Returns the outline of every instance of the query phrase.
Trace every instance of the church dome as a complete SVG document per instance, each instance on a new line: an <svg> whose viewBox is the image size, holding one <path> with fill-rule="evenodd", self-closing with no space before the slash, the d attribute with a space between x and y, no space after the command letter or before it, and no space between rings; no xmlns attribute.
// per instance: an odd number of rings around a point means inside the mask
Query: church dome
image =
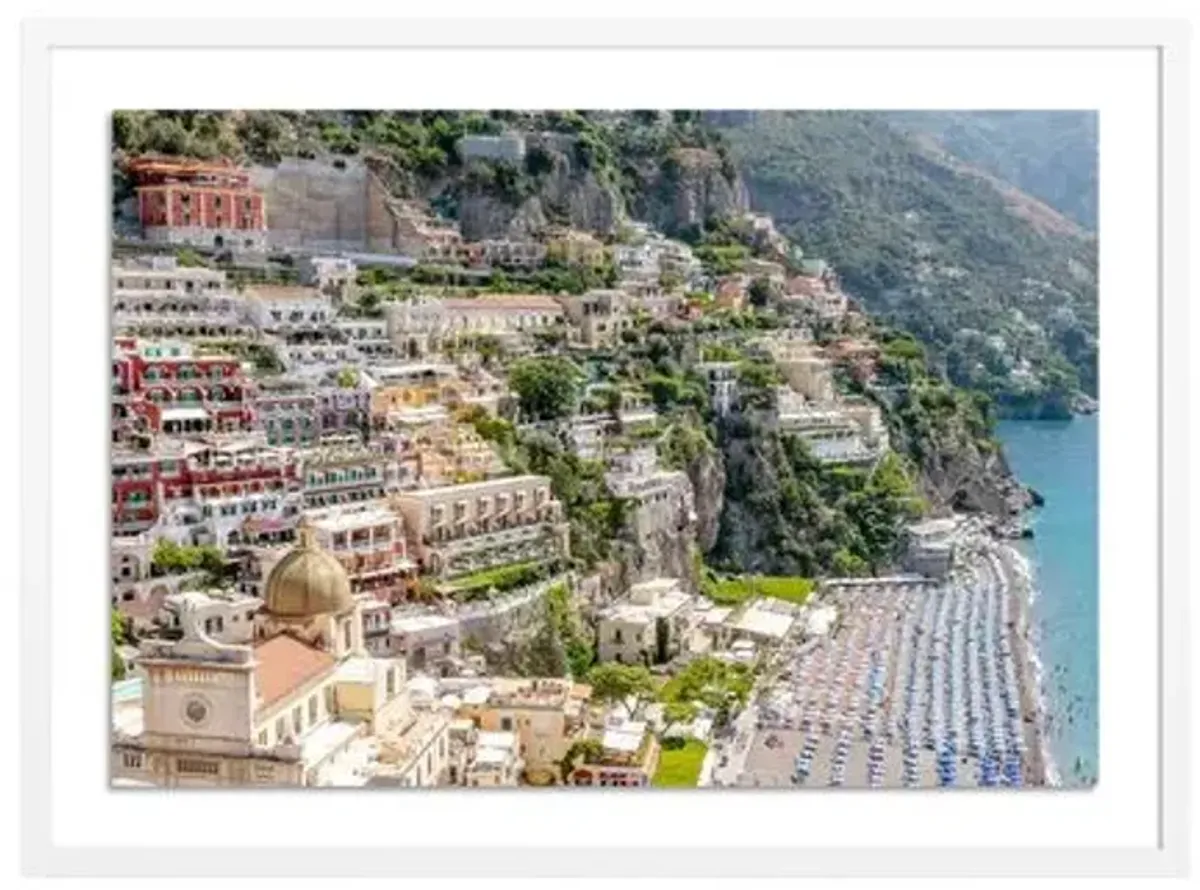
<svg viewBox="0 0 1200 890"><path fill-rule="evenodd" d="M271 571L265 586L265 611L274 617L285 619L305 619L327 614L342 615L355 608L348 576L340 562L317 545L313 529L303 521L299 528L299 544L282 558Z"/></svg>

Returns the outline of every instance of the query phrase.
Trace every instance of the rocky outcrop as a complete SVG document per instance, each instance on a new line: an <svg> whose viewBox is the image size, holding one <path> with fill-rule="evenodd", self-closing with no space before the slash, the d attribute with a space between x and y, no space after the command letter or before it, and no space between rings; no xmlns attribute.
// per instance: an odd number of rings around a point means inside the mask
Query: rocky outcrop
<svg viewBox="0 0 1200 890"><path fill-rule="evenodd" d="M713 151L692 148L675 150L657 169L642 171L643 185L633 211L637 218L646 220L664 231L675 232L694 226L702 226L708 219L735 216L749 209L748 193L736 170Z"/></svg>
<svg viewBox="0 0 1200 890"><path fill-rule="evenodd" d="M724 491L726 482L724 465L720 451L711 448L697 455L687 464L686 471L692 486L694 495L695 527L696 544L702 552L706 553L712 549L716 542L725 501Z"/></svg>
<svg viewBox="0 0 1200 890"><path fill-rule="evenodd" d="M693 582L693 556L696 546L696 515L692 485L686 475L678 474L678 481L673 494L665 502L653 503L636 510L630 518L629 543L622 560L626 568L625 583L631 584L663 577L677 578L689 585Z"/></svg>
<svg viewBox="0 0 1200 890"><path fill-rule="evenodd" d="M943 448L921 463L921 484L924 496L936 510L952 509L956 511L987 514L997 517L1013 516L1032 505L1033 500L1028 490L1017 481L1000 452L985 453L972 445L954 443Z"/></svg>
<svg viewBox="0 0 1200 890"><path fill-rule="evenodd" d="M539 200L534 198L516 206L504 199L483 192L463 196L459 203L459 221L464 238L472 241L503 238L523 239L528 238L549 223Z"/></svg>
<svg viewBox="0 0 1200 890"><path fill-rule="evenodd" d="M659 528L639 541L637 546L630 555L628 565L627 584L633 584L658 578L678 578L686 584L691 584L693 535L673 533Z"/></svg>
<svg viewBox="0 0 1200 890"><path fill-rule="evenodd" d="M492 184L466 183L459 198L459 220L464 237L470 240L497 238L526 238L550 224L611 235L624 215L623 200L617 188L602 181L593 170L583 167L576 156L574 137L564 134L543 134L543 138L530 138L528 149L535 156L527 161L526 169L519 172L520 188L502 193Z"/></svg>

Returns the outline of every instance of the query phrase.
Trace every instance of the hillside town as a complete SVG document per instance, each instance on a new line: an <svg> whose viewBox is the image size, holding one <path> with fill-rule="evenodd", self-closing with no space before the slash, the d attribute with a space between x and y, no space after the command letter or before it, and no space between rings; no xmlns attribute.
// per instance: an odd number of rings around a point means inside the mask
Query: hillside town
<svg viewBox="0 0 1200 890"><path fill-rule="evenodd" d="M722 221L730 244L693 243L626 216L602 233L549 221L508 237L477 238L426 200L399 196L379 170L336 168L344 193L301 174L316 163L288 159L267 173L226 161L155 155L121 160L133 193L115 218L110 284L112 314L111 431L112 782L118 786L495 787L549 785L622 787L1009 786L1044 784L1036 686L1027 649L1024 569L991 520L918 504L888 415L899 387L879 377L886 350L832 268L780 236L769 216L742 210ZM739 553L710 430L766 429L825 485L866 486L848 508L864 529L886 524L896 559L875 560L872 541L818 555L839 570L780 574L715 554ZM464 135L457 150L465 162L521 162L548 134ZM890 505L883 519L864 506L874 496Z"/></svg>

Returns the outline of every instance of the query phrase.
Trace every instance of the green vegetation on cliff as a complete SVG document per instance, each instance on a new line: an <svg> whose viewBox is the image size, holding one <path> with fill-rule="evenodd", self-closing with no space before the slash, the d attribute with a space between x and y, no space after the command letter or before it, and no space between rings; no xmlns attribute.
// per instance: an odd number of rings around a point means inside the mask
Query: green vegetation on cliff
<svg viewBox="0 0 1200 890"><path fill-rule="evenodd" d="M891 121L909 131L931 135L947 150L958 157L1044 201L1088 229L1095 231L1097 226L1098 182L1098 114L1094 111L1057 111L918 111L892 112L888 116Z"/></svg>
<svg viewBox="0 0 1200 890"><path fill-rule="evenodd" d="M749 576L709 581L702 586L703 593L711 599L722 605L736 605L757 597L764 597L799 604L805 602L815 587L815 582L810 578L781 576Z"/></svg>
<svg viewBox="0 0 1200 890"><path fill-rule="evenodd" d="M507 111L116 111L113 120L113 150L125 154L156 153L210 159L222 157L245 163L276 164L285 157L328 158L336 165L353 156L372 156L385 182L397 195L428 197L444 215L456 217L463 198L485 196L515 208L534 198L546 223L578 224L580 211L571 202L607 207L600 215L610 231L623 208L636 218L652 219L667 230L697 222L676 217L675 208L678 192L690 190L701 197L700 220L721 211L732 211L738 203L737 173L726 148L697 112ZM476 160L464 165L457 143L465 135L493 135L513 131L532 136L522 161ZM128 186L118 174L116 200L128 196Z"/></svg>
<svg viewBox="0 0 1200 890"><path fill-rule="evenodd" d="M771 213L777 224L809 254L824 257L836 268L847 290L873 314L917 336L928 348L931 363L955 383L987 392L1004 415L1062 416L1077 392L1097 393L1096 242L1064 227L1049 208L976 175L909 138L880 115L864 112L763 112L723 132L732 143L756 209Z"/></svg>
<svg viewBox="0 0 1200 890"><path fill-rule="evenodd" d="M816 459L803 441L792 435L780 434L753 417L740 417L721 424L720 439L726 476L725 505L717 540L708 560L717 570L812 577L836 574L865 565L873 570L893 565L898 557L905 523L921 515L925 505L901 456L890 453L870 469L828 464Z"/></svg>

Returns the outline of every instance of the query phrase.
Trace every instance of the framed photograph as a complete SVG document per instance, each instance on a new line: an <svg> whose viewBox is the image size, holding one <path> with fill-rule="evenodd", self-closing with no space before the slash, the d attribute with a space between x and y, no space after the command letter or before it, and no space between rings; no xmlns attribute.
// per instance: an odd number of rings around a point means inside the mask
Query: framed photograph
<svg viewBox="0 0 1200 890"><path fill-rule="evenodd" d="M1187 680L1186 394L1187 24L1164 21L563 21L114 22L31 21L24 28L21 711L24 870L45 875L193 874L341 876L340 848L355 847L354 874L388 876L1179 875L1186 865Z"/></svg>

